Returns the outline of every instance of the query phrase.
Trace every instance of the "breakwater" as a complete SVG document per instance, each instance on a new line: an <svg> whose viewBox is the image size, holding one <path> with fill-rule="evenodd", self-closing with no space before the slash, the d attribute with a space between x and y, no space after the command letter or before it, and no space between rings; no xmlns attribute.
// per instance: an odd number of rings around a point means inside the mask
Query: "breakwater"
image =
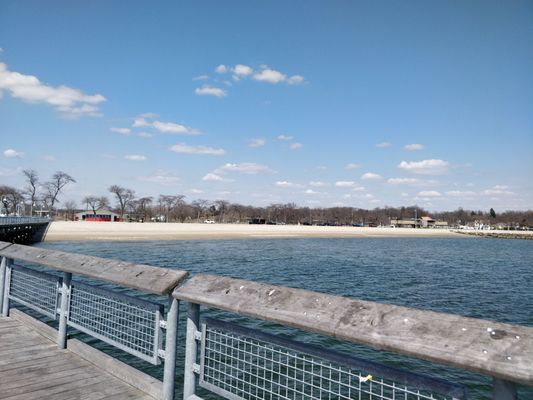
<svg viewBox="0 0 533 400"><path fill-rule="evenodd" d="M533 240L533 232L527 231L522 232L518 231L469 231L457 230L452 232L464 235L482 237L502 239L512 239L529 240Z"/></svg>

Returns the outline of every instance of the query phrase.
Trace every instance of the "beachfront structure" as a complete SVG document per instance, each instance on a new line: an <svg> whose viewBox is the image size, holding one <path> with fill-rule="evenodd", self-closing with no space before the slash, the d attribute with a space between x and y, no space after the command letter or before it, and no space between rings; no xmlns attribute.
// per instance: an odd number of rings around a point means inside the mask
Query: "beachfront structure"
<svg viewBox="0 0 533 400"><path fill-rule="evenodd" d="M392 226L396 227L409 228L448 228L448 223L445 221L439 221L434 219L429 216L423 216L420 218L402 219L396 218L392 218L390 222Z"/></svg>
<svg viewBox="0 0 533 400"><path fill-rule="evenodd" d="M83 221L106 222L119 222L123 220L120 215L113 212L109 210L103 209L99 209L94 212L90 210L83 211L75 214L75 220Z"/></svg>

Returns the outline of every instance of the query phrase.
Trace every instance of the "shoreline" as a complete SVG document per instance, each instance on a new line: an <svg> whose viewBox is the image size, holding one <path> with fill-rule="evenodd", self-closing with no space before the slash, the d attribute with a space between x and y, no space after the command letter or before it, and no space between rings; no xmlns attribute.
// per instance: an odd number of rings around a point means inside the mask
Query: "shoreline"
<svg viewBox="0 0 533 400"><path fill-rule="evenodd" d="M197 240L263 239L309 238L396 237L416 238L431 237L466 237L447 229L378 228L356 227L342 226L338 227L326 226L271 225L227 224L177 223L128 223L69 221L54 221L50 225L44 241L48 242L57 241L144 241Z"/></svg>

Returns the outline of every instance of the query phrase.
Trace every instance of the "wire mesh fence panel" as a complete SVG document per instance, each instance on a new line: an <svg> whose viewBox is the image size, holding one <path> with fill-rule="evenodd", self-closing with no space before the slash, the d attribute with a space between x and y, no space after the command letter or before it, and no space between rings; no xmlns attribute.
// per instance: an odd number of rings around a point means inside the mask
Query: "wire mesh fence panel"
<svg viewBox="0 0 533 400"><path fill-rule="evenodd" d="M376 400L381 399L426 400L465 399L465 391L463 387L449 382L387 367L376 363L361 360L323 349L252 330L228 323L209 319L202 326L200 373L200 386L229 399L355 399Z"/></svg>
<svg viewBox="0 0 533 400"><path fill-rule="evenodd" d="M120 294L103 289L73 281L70 300L70 307L68 315L68 325L115 346L129 353L154 364L161 363L157 352L161 347L162 338L160 325L160 321L163 310L162 305Z"/></svg>
<svg viewBox="0 0 533 400"><path fill-rule="evenodd" d="M9 298L51 318L56 320L58 301L58 292L61 282L61 278L48 274L17 265L12 265L9 290Z"/></svg>

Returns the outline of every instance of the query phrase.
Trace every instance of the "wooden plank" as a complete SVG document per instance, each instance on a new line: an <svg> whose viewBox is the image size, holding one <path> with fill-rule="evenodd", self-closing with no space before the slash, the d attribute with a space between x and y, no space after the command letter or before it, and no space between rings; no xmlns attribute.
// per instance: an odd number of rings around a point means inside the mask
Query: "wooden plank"
<svg viewBox="0 0 533 400"><path fill-rule="evenodd" d="M83 387L96 385L106 381L106 377L102 376L82 377L74 375L73 374L72 379L64 379L60 382L51 382L45 387L29 392L25 392L14 394L8 394L7 396L0 392L0 399L19 400L26 400L55 399L55 396L59 393L67 393L70 395L66 398L73 399L77 399L76 390Z"/></svg>
<svg viewBox="0 0 533 400"><path fill-rule="evenodd" d="M29 397L31 393L44 391L47 395L42 397L47 398L50 394L54 393L54 388L62 391L66 390L60 387L63 385L73 384L75 388L76 381L91 378L98 378L102 380L101 374L94 368L80 368L69 371L61 371L56 373L52 372L40 377L29 379L23 386L19 385L15 387L7 388L0 391L0 398L7 398L18 395L25 394Z"/></svg>
<svg viewBox="0 0 533 400"><path fill-rule="evenodd" d="M58 333L58 331L52 327L28 315L21 311L13 308L10 312L10 317L17 321L25 326L29 327L36 332L41 335L47 338L53 342L56 342Z"/></svg>
<svg viewBox="0 0 533 400"><path fill-rule="evenodd" d="M293 327L337 338L464 369L527 385L533 385L533 328L464 317L455 315L371 302L303 290L210 275L197 275L173 292L175 298Z"/></svg>
<svg viewBox="0 0 533 400"><path fill-rule="evenodd" d="M96 365L101 369L134 387L156 398L160 398L162 391L162 382L153 377L142 372L104 353L76 339L73 339L68 341L68 350L90 362Z"/></svg>
<svg viewBox="0 0 533 400"><path fill-rule="evenodd" d="M14 244L0 250L0 255L13 259L46 266L59 271L68 272L114 283L118 285L129 287L147 292L159 294L167 294L187 276L187 271L150 266L89 256Z"/></svg>

